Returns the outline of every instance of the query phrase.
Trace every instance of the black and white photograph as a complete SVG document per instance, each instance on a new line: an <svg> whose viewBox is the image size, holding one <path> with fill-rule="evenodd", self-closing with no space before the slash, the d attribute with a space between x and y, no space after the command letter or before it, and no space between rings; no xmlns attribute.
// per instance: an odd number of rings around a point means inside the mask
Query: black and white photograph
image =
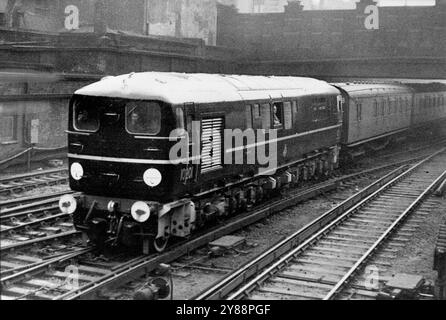
<svg viewBox="0 0 446 320"><path fill-rule="evenodd" d="M132 301L179 319L206 318L275 317L282 311L293 317L304 300L446 300L446 0L0 0L0 306L12 301L65 300Z"/></svg>

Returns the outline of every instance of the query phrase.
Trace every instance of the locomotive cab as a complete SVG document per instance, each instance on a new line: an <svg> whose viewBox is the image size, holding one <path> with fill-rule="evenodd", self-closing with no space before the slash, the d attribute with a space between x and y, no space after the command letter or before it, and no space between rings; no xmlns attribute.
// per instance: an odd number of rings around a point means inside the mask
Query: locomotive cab
<svg viewBox="0 0 446 320"><path fill-rule="evenodd" d="M153 100L140 100L74 95L70 103L68 139L69 143L70 188L83 193L78 200L69 197L61 200L61 208L72 211L76 229L87 231L89 238L99 243L105 239L120 238L130 245L137 241L133 234L149 234L155 237L158 233L156 219L160 203L169 201L174 194L173 189L172 173L175 167L169 160L169 150L174 141L169 140L169 134L183 124L183 119L177 119L183 112L174 111L171 104ZM151 227L147 230L141 229L141 223Z"/></svg>

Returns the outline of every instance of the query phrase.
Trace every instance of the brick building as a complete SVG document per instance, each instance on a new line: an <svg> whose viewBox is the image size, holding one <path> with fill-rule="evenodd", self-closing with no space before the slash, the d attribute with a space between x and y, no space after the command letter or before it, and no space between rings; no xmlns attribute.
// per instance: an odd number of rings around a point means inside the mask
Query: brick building
<svg viewBox="0 0 446 320"><path fill-rule="evenodd" d="M112 30L128 32L133 34L144 35L169 36L180 38L194 38L203 39L207 44L216 45L216 21L217 17L216 0L78 0L0 0L0 26L17 29L50 32L66 31L67 20L76 21L75 23L68 22L69 28L75 28L71 31L84 32L92 31L95 24L102 23Z"/></svg>
<svg viewBox="0 0 446 320"><path fill-rule="evenodd" d="M103 0L92 1L88 0L0 0L0 170L4 161L34 146L39 152L66 146L67 106L72 93L78 88L99 79L103 76L142 71L164 71L228 73L235 72L234 60L237 56L236 50L216 46L216 1L210 0L201 7L198 0L188 0L190 11L186 10L185 1ZM73 5L78 13L77 17L73 17Z"/></svg>

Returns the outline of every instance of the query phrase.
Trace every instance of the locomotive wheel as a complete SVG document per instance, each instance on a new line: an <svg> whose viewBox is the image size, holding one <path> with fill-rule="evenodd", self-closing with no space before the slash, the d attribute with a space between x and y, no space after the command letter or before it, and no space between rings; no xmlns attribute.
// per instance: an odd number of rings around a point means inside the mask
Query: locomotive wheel
<svg viewBox="0 0 446 320"><path fill-rule="evenodd" d="M152 245L155 251L159 253L163 253L166 248L168 243L169 238L164 237L160 237L152 240Z"/></svg>

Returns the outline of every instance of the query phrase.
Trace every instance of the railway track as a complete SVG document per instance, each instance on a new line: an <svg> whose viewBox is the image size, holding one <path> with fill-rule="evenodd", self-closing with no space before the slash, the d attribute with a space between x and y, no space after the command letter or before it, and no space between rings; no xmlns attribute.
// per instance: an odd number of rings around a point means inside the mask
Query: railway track
<svg viewBox="0 0 446 320"><path fill-rule="evenodd" d="M49 260L69 254L77 252L85 248L80 233L73 230L70 231L21 242L15 244L3 246L1 247L0 264L0 279L5 277L37 266Z"/></svg>
<svg viewBox="0 0 446 320"><path fill-rule="evenodd" d="M3 248L13 246L19 247L21 243L25 243L36 239L67 232L74 230L74 228L71 215L60 212L59 208L52 206L50 209L46 208L40 208L8 214L0 215L0 249L3 250Z"/></svg>
<svg viewBox="0 0 446 320"><path fill-rule="evenodd" d="M8 196L29 190L44 186L49 186L67 183L68 179L68 171L67 167L62 169L56 169L44 170L31 173L16 175L0 179L0 196Z"/></svg>
<svg viewBox="0 0 446 320"><path fill-rule="evenodd" d="M386 165L326 181L303 190L292 192L283 198L263 206L228 222L224 225L197 236L192 240L174 245L169 251L164 254L132 258L118 262L111 263L112 267L90 262L92 256L84 261L85 255L91 254L92 248L84 253L80 247L73 248L65 254L63 250L56 253L57 257L49 261L39 258L43 261L34 262L6 270L5 277L1 277L1 299L87 299L96 298L101 295L104 290L122 285L133 279L137 279L148 272L157 268L160 263L168 263L196 249L205 245L211 241L249 225L274 213L302 201L337 188L343 183L348 185L360 177L369 174L373 174L380 171L389 171L399 165L412 162L417 159L410 159L404 161ZM73 265L83 273L79 285L74 288L60 283L62 276L67 276L66 268ZM23 241L23 246L29 246L33 244L37 247L41 246L39 239ZM56 234L42 238L42 242L51 241L51 237L57 237ZM6 246L5 248L17 248L13 252L22 245L19 243ZM51 275L56 271L56 276ZM31 278L36 281L29 281Z"/></svg>
<svg viewBox="0 0 446 320"><path fill-rule="evenodd" d="M13 214L34 209L43 208L47 208L54 207L58 202L61 196L67 194L74 194L70 189L66 191L45 194L34 196L22 197L4 201L0 201L0 216L10 215Z"/></svg>
<svg viewBox="0 0 446 320"><path fill-rule="evenodd" d="M380 287L389 275L385 273L389 265L388 260L408 242L422 216L428 213L430 208L436 204L428 196L446 178L446 153L444 149L395 176L389 175L330 211L315 221L228 276L195 298L199 300L208 299L322 299L375 298ZM376 273L371 277L366 266L375 268ZM376 285L369 286L370 281Z"/></svg>

